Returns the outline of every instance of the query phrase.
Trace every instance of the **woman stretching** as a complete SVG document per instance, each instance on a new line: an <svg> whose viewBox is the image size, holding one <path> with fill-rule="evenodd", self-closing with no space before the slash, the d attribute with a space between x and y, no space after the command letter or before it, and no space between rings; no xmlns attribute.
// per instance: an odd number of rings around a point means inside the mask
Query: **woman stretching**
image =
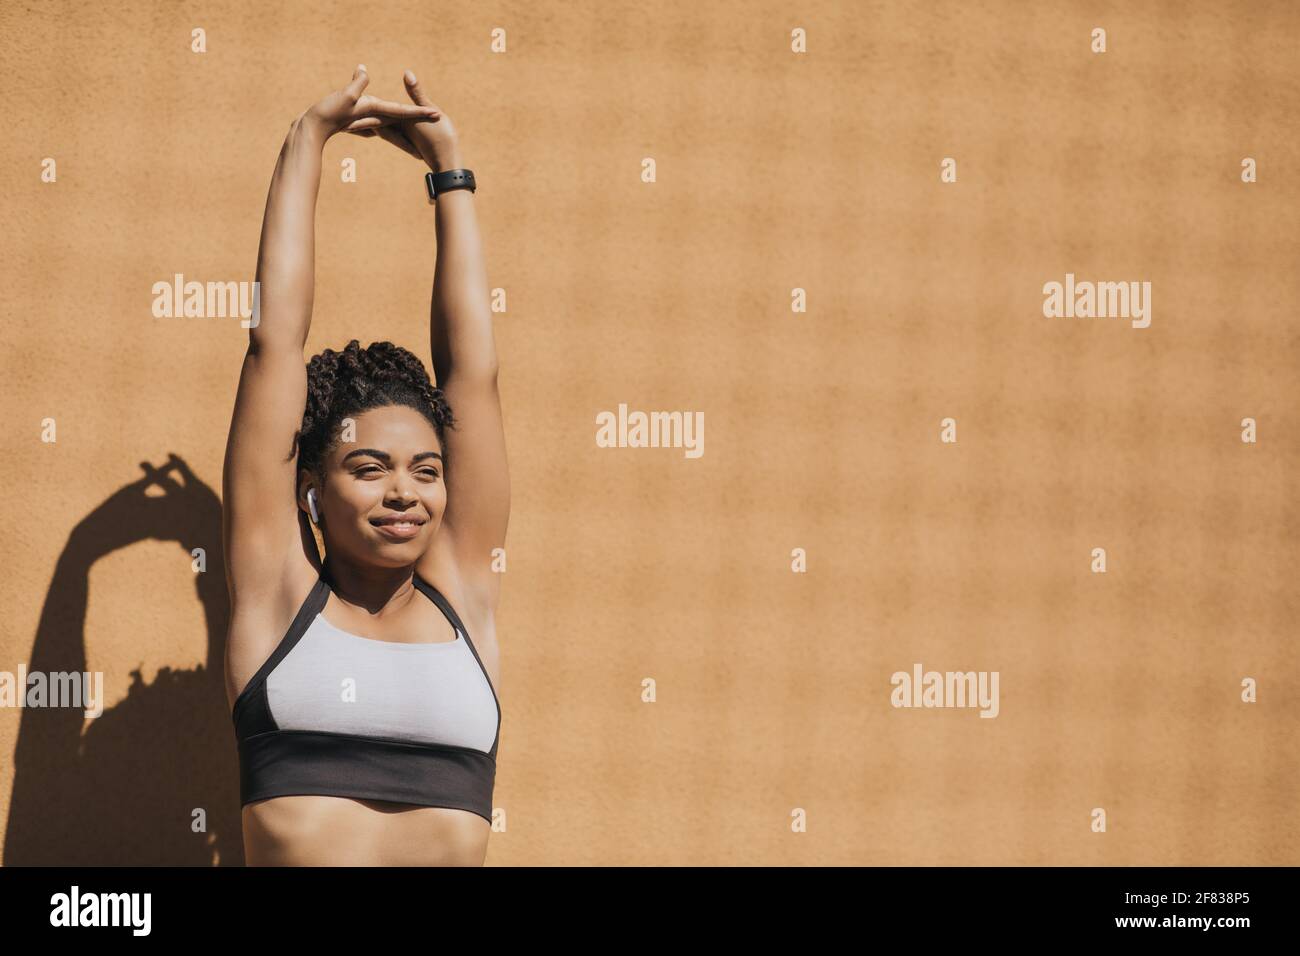
<svg viewBox="0 0 1300 956"><path fill-rule="evenodd" d="M266 205L257 268L259 295L237 394L223 472L223 536L232 609L226 660L226 683L238 747L245 855L249 865L482 865L489 837L500 721L498 648L494 625L500 583L493 566L506 537L510 494L486 276L473 201L473 175L463 168L455 128L406 72L409 106L364 95L369 78L361 65L348 86L315 104L292 123L273 176ZM431 352L437 387L416 355L388 341L325 350L303 363L314 295L314 217L325 141L340 131L380 137L429 164L437 247L431 313ZM326 557L319 555L311 524L321 531Z"/></svg>

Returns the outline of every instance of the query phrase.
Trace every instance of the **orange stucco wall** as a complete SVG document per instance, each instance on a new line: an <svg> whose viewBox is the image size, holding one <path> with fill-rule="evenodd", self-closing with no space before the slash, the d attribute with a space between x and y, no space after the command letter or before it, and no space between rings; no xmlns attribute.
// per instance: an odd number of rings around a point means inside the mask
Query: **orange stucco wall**
<svg viewBox="0 0 1300 956"><path fill-rule="evenodd" d="M9 108L0 156L5 188L3 346L6 443L0 466L0 667L102 672L104 715L0 709L0 799L5 863L241 863L235 749L219 671L226 616L220 533L221 463L246 336L236 320L154 317L156 281L251 281L268 181L289 121L366 62L376 94L399 98L401 69L410 65L459 127L494 287L507 304L494 318L514 494L499 632L504 716L495 802L508 824L492 837L488 863L1300 864L1297 818L1297 358L1298 8L1287 3L1133 4L631 3L448 5L435 17L422 5L124 3L0 7ZM317 291L309 351L387 338L427 357L434 226L416 162L379 141L340 136L327 145L317 221ZM705 451L597 446L595 416L620 406L704 414ZM1000 711L891 707L891 674L924 669L999 672ZM1044 285L1080 280L1151 282L1151 321L1044 317Z"/></svg>

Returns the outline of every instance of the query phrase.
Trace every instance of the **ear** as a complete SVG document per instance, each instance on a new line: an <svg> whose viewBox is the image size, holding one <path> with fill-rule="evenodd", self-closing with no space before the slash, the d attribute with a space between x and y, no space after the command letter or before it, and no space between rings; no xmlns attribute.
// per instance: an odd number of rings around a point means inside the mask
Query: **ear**
<svg viewBox="0 0 1300 956"><path fill-rule="evenodd" d="M320 525L320 496L315 487L314 482L309 472L302 470L299 477L299 511L305 509L314 524Z"/></svg>

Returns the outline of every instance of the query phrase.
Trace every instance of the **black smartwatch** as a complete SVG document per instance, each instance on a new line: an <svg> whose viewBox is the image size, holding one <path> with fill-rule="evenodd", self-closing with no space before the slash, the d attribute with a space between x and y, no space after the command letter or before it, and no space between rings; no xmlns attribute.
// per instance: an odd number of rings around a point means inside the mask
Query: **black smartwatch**
<svg viewBox="0 0 1300 956"><path fill-rule="evenodd" d="M425 174L426 187L430 202L436 201L437 197L443 193L457 189L468 189L473 193L476 188L475 178L471 169L451 169L435 173L431 171Z"/></svg>

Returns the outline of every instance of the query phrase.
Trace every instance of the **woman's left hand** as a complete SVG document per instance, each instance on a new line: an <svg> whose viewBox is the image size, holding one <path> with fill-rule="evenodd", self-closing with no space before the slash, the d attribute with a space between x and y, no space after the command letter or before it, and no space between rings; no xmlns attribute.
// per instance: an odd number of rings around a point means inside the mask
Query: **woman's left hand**
<svg viewBox="0 0 1300 956"><path fill-rule="evenodd" d="M458 137L450 118L427 97L412 71L408 70L404 74L404 83L409 96L416 106L438 111L438 118L430 120L387 118L352 124L343 130L364 136L379 136L413 156L423 159L434 172L461 167Z"/></svg>

